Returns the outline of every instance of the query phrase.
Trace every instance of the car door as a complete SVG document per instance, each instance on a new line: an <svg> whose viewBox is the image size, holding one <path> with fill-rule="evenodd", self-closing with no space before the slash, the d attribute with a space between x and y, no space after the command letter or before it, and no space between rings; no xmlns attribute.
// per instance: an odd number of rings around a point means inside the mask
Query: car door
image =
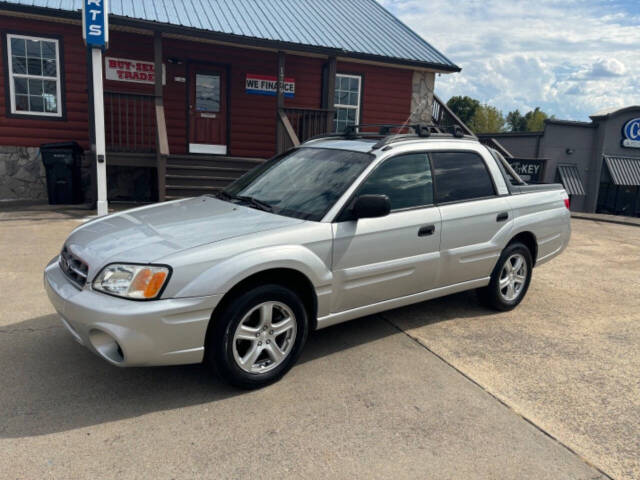
<svg viewBox="0 0 640 480"><path fill-rule="evenodd" d="M379 165L363 182L355 195L370 194L383 194L389 197L392 211L386 216L377 218L349 219L333 223L333 268L335 288L332 304L332 313L343 311L428 290L436 284L438 273L441 224L439 211L433 204L433 183L428 156L424 153L412 153L391 157Z"/></svg>
<svg viewBox="0 0 640 480"><path fill-rule="evenodd" d="M435 182L436 200L442 221L441 250L441 274L438 287L489 277L501 252L502 244L500 240L512 227L510 206L505 196L499 196L484 158L474 151L442 151L430 153Z"/></svg>

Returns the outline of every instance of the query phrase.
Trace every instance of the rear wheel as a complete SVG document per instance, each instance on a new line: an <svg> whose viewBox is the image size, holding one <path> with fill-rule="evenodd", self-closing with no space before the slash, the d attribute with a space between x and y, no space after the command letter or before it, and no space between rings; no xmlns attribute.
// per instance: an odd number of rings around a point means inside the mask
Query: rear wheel
<svg viewBox="0 0 640 480"><path fill-rule="evenodd" d="M252 289L232 300L219 316L213 319L213 324L207 339L206 360L227 382L242 388L258 388L277 381L294 365L302 350L308 333L308 317L302 302L294 292L280 285L266 285Z"/></svg>
<svg viewBox="0 0 640 480"><path fill-rule="evenodd" d="M533 261L529 250L523 243L515 242L507 246L501 255L492 273L489 285L478 290L478 294L482 303L497 310L506 311L513 309L522 301L528 289L531 280Z"/></svg>

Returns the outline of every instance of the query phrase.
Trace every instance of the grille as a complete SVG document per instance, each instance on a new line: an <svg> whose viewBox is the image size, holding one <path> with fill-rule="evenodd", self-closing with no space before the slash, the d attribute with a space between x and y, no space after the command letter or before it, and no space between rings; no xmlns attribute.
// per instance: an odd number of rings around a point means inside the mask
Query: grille
<svg viewBox="0 0 640 480"><path fill-rule="evenodd" d="M83 288L86 283L88 272L88 265L81 259L70 252L65 244L61 252L59 262L60 267L65 274L76 284Z"/></svg>

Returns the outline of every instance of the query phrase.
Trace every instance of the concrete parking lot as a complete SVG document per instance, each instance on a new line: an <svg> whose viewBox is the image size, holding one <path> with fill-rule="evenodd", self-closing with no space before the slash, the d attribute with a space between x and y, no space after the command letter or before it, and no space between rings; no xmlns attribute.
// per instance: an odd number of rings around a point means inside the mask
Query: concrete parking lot
<svg viewBox="0 0 640 480"><path fill-rule="evenodd" d="M210 377L202 366L117 370L76 344L59 323L42 288L41 270L86 212L33 208L0 210L0 478L32 479L49 478L361 478L640 479L640 340L640 228L574 219L574 235L565 255L535 270L533 284L523 304L513 312L496 314L478 306L473 293L465 293L369 317L318 332L311 337L300 363L279 383L255 392L239 392Z"/></svg>

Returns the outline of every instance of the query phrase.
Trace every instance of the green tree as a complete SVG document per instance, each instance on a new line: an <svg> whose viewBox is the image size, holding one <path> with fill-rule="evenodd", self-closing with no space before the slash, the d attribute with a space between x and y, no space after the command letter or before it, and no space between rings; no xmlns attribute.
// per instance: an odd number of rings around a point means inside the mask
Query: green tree
<svg viewBox="0 0 640 480"><path fill-rule="evenodd" d="M534 131L540 131L544 130L544 122L549 116L538 107L537 107L532 111L530 111L525 114L524 118L526 122L527 131L531 132Z"/></svg>
<svg viewBox="0 0 640 480"><path fill-rule="evenodd" d="M478 108L468 125L476 134L487 133L495 133L504 131L505 120L501 111L494 107L486 104L482 104Z"/></svg>
<svg viewBox="0 0 640 480"><path fill-rule="evenodd" d="M463 123L467 124L471 121L480 105L480 101L467 96L453 96L448 100L447 105L460 119Z"/></svg>
<svg viewBox="0 0 640 480"><path fill-rule="evenodd" d="M506 118L506 122L511 132L522 132L527 131L527 122L524 116L520 113L518 109L515 110L508 113Z"/></svg>

